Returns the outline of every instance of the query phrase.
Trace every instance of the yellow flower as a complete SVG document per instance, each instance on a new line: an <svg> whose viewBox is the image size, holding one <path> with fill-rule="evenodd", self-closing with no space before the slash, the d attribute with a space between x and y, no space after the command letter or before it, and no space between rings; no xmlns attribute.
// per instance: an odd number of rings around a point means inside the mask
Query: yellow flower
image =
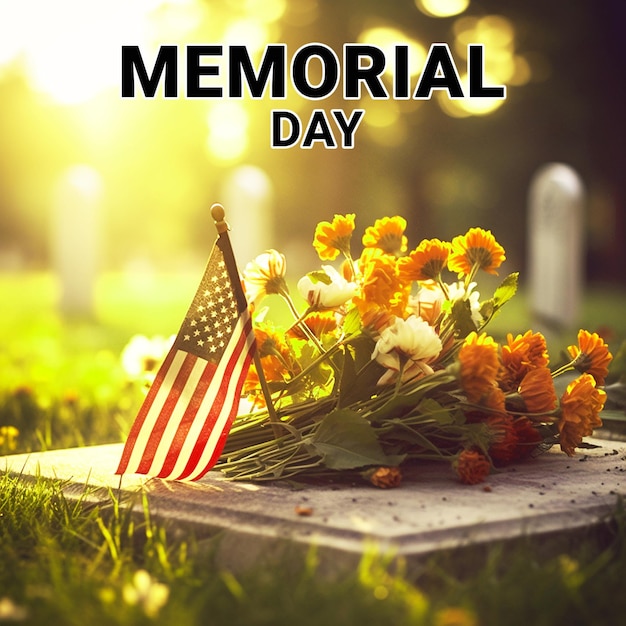
<svg viewBox="0 0 626 626"><path fill-rule="evenodd" d="M17 439L19 436L19 430L15 427L11 425L0 426L0 450L14 451L17 447Z"/></svg>
<svg viewBox="0 0 626 626"><path fill-rule="evenodd" d="M574 361L574 367L583 373L588 373L592 375L598 385L603 385L608 372L608 366L612 359L612 355L609 351L608 346L600 336L596 333L591 333L581 329L578 334L578 346L570 345L567 350Z"/></svg>
<svg viewBox="0 0 626 626"><path fill-rule="evenodd" d="M379 250L372 250L371 252L365 251L359 261L362 273L361 292L354 300L362 316L371 306L384 308L402 318L407 305L410 292L410 286L404 284L399 280L396 257L383 253Z"/></svg>
<svg viewBox="0 0 626 626"><path fill-rule="evenodd" d="M484 395L488 394L495 384L500 367L498 355L498 344L484 332L480 335L473 331L466 338L459 352L458 357L460 365L460 382L469 402L474 403L479 402Z"/></svg>
<svg viewBox="0 0 626 626"><path fill-rule="evenodd" d="M346 215L335 215L331 223L324 221L318 223L315 230L313 245L317 252L321 260L334 260L341 252L349 258L351 237L355 227L355 214L348 214Z"/></svg>
<svg viewBox="0 0 626 626"><path fill-rule="evenodd" d="M367 228L361 242L367 248L380 248L384 253L396 255L407 250L408 240L404 234L407 224L406 220L398 215L391 218L387 217L376 220L374 225Z"/></svg>
<svg viewBox="0 0 626 626"><path fill-rule="evenodd" d="M447 263L450 271L458 273L459 277L472 274L476 269L480 269L488 273L497 275L496 269L500 266L505 259L505 251L497 242L491 232L478 228L472 228L464 235L455 237L451 243L452 251Z"/></svg>
<svg viewBox="0 0 626 626"><path fill-rule="evenodd" d="M561 398L560 407L560 418L557 425L560 435L560 445L562 450L571 457L575 454L575 449L582 441L583 437L592 435L594 429L602 426L602 421L599 415L604 406L606 398L606 393L596 387L596 381L592 375L585 373L570 383L567 387L565 392Z"/></svg>
<svg viewBox="0 0 626 626"><path fill-rule="evenodd" d="M446 266L450 250L450 244L447 242L443 242L438 239L431 239L429 240L423 240L416 249L410 252L408 256L401 258L398 262L400 277L406 282L416 281L437 280L440 276L442 269Z"/></svg>
<svg viewBox="0 0 626 626"><path fill-rule="evenodd" d="M26 608L13 602L11 598L5 596L0 598L0 622L16 622L25 621L28 617L28 612Z"/></svg>
<svg viewBox="0 0 626 626"><path fill-rule="evenodd" d="M133 577L132 583L126 583L123 588L122 592L124 600L128 605L136 605L140 607L148 617L156 617L163 606L167 603L170 591L168 586L153 579L147 571L143 570L137 570Z"/></svg>
<svg viewBox="0 0 626 626"><path fill-rule="evenodd" d="M287 293L288 289L284 278L286 271L286 260L284 255L275 250L271 249L266 251L247 264L243 272L244 284L247 298L250 303L256 304L265 296L271 294L282 294Z"/></svg>

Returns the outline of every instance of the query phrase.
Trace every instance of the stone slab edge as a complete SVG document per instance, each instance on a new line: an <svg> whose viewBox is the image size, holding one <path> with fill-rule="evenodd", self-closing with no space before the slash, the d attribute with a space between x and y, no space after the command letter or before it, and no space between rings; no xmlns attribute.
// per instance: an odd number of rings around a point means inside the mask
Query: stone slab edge
<svg viewBox="0 0 626 626"><path fill-rule="evenodd" d="M67 498L106 503L111 492L129 503L140 516L143 509L140 494L147 494L152 518L167 521L179 534L192 530L197 538L222 537L221 552L230 554L226 561L256 560L282 543L318 546L328 554L361 555L370 546L409 558L498 541L573 533L603 524L613 514L618 498L626 494L626 449L621 441L589 440L596 447L571 458L553 450L531 461L491 475L485 485L461 486L441 464L425 464L411 470L399 488L382 491L366 484L321 484L296 488L283 484L231 482L214 471L197 483L177 483L135 476L118 477L113 473L122 450L119 444L0 457L0 469L30 480L37 476L62 480Z"/></svg>

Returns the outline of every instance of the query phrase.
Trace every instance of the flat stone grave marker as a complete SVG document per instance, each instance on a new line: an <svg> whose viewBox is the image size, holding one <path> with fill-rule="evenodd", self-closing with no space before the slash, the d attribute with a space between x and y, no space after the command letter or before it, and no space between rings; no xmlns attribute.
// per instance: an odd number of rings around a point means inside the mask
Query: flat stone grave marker
<svg viewBox="0 0 626 626"><path fill-rule="evenodd" d="M583 250L584 188L579 176L573 168L561 163L551 163L540 168L531 181L529 196L528 219L528 257L529 291L532 312L539 320L557 329L570 329L578 322L583 280Z"/></svg>
<svg viewBox="0 0 626 626"><path fill-rule="evenodd" d="M404 558L410 566L423 564L425 558L439 552L484 546L497 541L509 543L531 539L563 541L602 527L614 511L619 497L626 494L626 443L590 437L587 441L597 446L570 458L555 448L527 462L506 468L489 476L485 483L472 486L460 484L444 463L427 463L409 468L399 488L379 489L363 481L306 484L234 482L213 471L196 483L170 482L131 475L120 477L114 474L123 444L115 444L0 457L0 469L30 479L38 475L63 481L67 498L107 502L111 491L142 515L141 492L147 493L152 519L165 520L180 532L192 531L198 539L216 538L216 555L223 566L236 570L294 549L305 552L314 544L324 568L333 573L356 565L368 547Z"/></svg>

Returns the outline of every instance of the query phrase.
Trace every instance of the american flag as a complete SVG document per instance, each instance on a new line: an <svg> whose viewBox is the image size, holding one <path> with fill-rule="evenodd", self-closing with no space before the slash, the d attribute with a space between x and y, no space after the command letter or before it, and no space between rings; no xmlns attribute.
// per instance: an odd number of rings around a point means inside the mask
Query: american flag
<svg viewBox="0 0 626 626"><path fill-rule="evenodd" d="M178 334L158 373L132 426L116 474L135 473L176 480L198 480L212 468L219 458L238 408L242 386L255 350L255 340L250 317L240 284L234 284L230 275L237 275L228 236L225 232L214 245L203 278Z"/></svg>

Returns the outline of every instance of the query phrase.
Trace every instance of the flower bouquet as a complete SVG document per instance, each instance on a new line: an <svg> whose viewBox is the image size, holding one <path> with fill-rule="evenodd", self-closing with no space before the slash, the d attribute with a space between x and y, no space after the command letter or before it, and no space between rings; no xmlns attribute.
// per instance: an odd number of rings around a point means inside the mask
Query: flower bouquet
<svg viewBox="0 0 626 626"><path fill-rule="evenodd" d="M476 282L481 272L495 275L506 254L491 232L476 227L448 242L428 238L408 253L405 218L397 216L377 220L362 236L363 251L357 259L351 254L356 215L348 213L317 224L313 244L321 261L343 261L337 267L327 264L299 279L298 289L306 304L298 309L287 286L285 256L272 249L246 265L243 280L253 319L261 372L253 364L244 385L248 408L238 414L216 468L232 479L273 480L297 476L318 476L341 472L359 472L379 487L394 486L401 480L401 464L420 459L445 461L463 483L480 483L493 468L518 461L556 444L569 456L601 423L600 414L605 402L604 380L612 357L605 342L596 334L580 330L577 344L567 348L572 360L552 372L545 337L531 330L498 344L484 329L517 290L517 273L506 277L490 298L482 299ZM267 297L282 297L293 315L293 325L282 330L265 321L267 309L260 306ZM558 399L554 378L577 369L578 373Z"/></svg>

